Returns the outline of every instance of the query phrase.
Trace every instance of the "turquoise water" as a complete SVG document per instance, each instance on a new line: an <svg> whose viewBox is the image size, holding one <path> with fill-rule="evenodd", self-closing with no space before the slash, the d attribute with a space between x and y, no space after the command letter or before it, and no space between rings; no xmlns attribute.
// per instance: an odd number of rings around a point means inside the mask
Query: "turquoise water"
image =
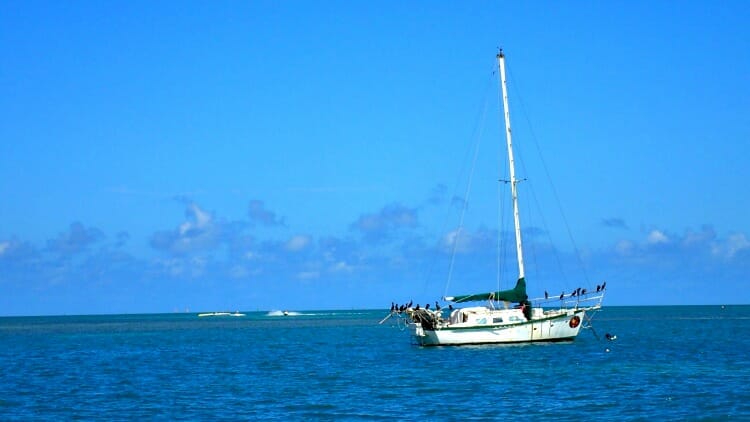
<svg viewBox="0 0 750 422"><path fill-rule="evenodd" d="M594 327L601 337L606 331L618 335L615 342L600 341L589 329L569 344L426 348L411 345L407 334L394 325L377 325L387 311L314 311L286 317L253 312L244 317L199 317L195 314L130 315L0 318L0 420L59 419L247 419L286 420L319 419L372 420L414 418L433 420L488 420L518 416L527 420L636 419L709 419L750 420L750 306L689 306L681 307L608 307L594 318Z"/></svg>

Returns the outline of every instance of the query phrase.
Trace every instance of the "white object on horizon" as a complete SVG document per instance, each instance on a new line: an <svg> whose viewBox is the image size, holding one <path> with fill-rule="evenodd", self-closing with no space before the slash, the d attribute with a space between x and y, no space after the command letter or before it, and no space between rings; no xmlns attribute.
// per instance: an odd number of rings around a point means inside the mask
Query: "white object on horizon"
<svg viewBox="0 0 750 422"><path fill-rule="evenodd" d="M301 313L292 311L284 310L272 310L274 311L270 311L265 315L268 316L298 316L302 315Z"/></svg>
<svg viewBox="0 0 750 422"><path fill-rule="evenodd" d="M231 316L238 317L245 316L245 314L238 311L237 311L233 313L227 312L216 312L200 313L199 312L198 317L221 316Z"/></svg>

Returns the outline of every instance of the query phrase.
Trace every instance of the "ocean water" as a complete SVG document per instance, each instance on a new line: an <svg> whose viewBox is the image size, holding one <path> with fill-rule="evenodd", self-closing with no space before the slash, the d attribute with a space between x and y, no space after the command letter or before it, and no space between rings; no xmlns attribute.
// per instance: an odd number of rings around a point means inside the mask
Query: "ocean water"
<svg viewBox="0 0 750 422"><path fill-rule="evenodd" d="M608 307L595 316L593 330L583 331L574 343L426 348L415 346L397 324L377 324L387 311L311 311L289 316L264 312L249 313L244 317L198 317L194 314L28 317L0 317L0 420L239 420L373 420L419 418L430 420L492 420L517 416L529 420L750 420L750 306L686 306L678 307ZM615 342L601 339L605 331L617 335Z"/></svg>

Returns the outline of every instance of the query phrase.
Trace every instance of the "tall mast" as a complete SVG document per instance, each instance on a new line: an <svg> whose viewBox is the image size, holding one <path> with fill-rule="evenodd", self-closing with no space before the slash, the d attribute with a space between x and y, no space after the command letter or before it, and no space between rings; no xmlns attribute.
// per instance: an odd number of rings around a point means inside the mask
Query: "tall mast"
<svg viewBox="0 0 750 422"><path fill-rule="evenodd" d="M505 58L501 48L497 55L498 65L499 66L502 91L505 124L509 165L511 190L513 203L514 222L517 253L519 275L519 279L524 278L523 255L517 191L517 185L518 181L515 176L514 162L512 144L510 121L508 98L506 85Z"/></svg>

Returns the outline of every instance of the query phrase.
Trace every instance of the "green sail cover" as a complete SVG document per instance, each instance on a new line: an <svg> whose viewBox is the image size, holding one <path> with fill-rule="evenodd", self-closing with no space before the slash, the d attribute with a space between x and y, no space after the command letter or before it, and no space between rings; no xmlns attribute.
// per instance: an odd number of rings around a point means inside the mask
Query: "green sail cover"
<svg viewBox="0 0 750 422"><path fill-rule="evenodd" d="M509 290L484 293L468 295L456 296L452 298L445 298L456 303L491 300L522 303L527 301L528 297L526 293L526 284L524 278L520 278L514 288Z"/></svg>

